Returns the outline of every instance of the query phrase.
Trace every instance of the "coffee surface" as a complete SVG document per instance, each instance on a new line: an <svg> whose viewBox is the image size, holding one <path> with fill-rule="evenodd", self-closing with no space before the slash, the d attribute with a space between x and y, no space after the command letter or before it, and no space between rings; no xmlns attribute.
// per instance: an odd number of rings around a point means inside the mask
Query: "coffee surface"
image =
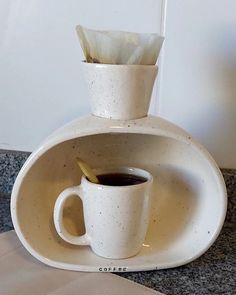
<svg viewBox="0 0 236 295"><path fill-rule="evenodd" d="M107 174L97 175L98 181L99 179L100 184L104 185L113 186L123 186L134 185L146 182L147 180L146 178L141 176L129 174L119 173L109 173L111 174Z"/></svg>

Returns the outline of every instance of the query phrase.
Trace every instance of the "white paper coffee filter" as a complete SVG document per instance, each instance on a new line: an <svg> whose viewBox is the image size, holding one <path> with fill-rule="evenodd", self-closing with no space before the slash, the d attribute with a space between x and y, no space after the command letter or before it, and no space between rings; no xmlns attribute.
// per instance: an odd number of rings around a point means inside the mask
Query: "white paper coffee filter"
<svg viewBox="0 0 236 295"><path fill-rule="evenodd" d="M95 63L114 64L135 64L152 65L156 64L164 39L163 37L155 33L151 34L143 34L127 32L115 31L99 31L88 29L79 25L76 28L80 43L85 56L87 62Z"/></svg>

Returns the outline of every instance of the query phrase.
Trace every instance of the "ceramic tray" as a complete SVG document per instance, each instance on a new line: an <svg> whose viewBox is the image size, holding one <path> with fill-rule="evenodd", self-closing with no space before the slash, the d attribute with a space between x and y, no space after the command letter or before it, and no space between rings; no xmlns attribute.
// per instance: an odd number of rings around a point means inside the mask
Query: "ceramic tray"
<svg viewBox="0 0 236 295"><path fill-rule="evenodd" d="M134 271L169 268L185 264L197 258L210 247L217 237L221 229L225 216L227 203L225 185L221 174L214 161L206 150L181 129L162 119L154 117L147 117L139 120L127 121L108 120L91 116L68 124L50 136L28 159L18 176L13 189L11 207L12 218L16 232L24 246L34 257L47 264L58 268L81 271ZM54 204L59 193L67 187L79 184L81 175L75 160L79 156L89 162L93 167L120 166L126 165L140 167L150 171L154 177L154 184L152 194L152 215L147 236L141 252L137 256L121 260L110 260L99 257L92 253L89 247L73 246L62 241L55 231L52 218ZM67 204L64 213L66 227L73 234L81 234L84 230L82 206L78 198L72 197Z"/></svg>

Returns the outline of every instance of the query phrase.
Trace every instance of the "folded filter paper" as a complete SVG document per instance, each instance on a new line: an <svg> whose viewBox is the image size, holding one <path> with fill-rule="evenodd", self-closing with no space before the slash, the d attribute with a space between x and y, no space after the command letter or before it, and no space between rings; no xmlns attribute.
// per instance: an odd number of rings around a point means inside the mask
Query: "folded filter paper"
<svg viewBox="0 0 236 295"><path fill-rule="evenodd" d="M118 31L100 31L88 29L79 25L76 28L80 43L87 62L92 63L115 64L140 65L155 65L157 61L164 38L156 33L148 34L143 34Z"/></svg>

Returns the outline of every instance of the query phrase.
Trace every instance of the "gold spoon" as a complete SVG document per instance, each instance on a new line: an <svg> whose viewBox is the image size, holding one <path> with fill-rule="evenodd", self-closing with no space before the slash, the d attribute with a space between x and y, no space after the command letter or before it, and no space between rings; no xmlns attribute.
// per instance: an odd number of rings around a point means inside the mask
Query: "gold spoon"
<svg viewBox="0 0 236 295"><path fill-rule="evenodd" d="M78 157L77 158L77 162L80 168L84 174L88 179L90 182L99 184L99 181L97 177L94 173L90 166L88 164Z"/></svg>

